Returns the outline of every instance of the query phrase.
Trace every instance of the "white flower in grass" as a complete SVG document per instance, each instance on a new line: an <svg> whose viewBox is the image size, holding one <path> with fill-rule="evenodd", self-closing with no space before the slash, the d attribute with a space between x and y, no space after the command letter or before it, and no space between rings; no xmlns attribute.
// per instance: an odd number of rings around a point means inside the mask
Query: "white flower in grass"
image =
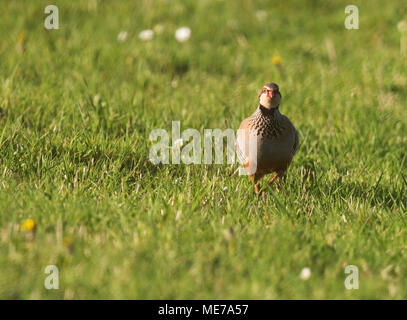
<svg viewBox="0 0 407 320"><path fill-rule="evenodd" d="M228 187L226 185L223 189L223 191L227 191L228 189Z"/></svg>
<svg viewBox="0 0 407 320"><path fill-rule="evenodd" d="M403 20L402 20L397 24L398 30L402 33L406 33L407 31L407 21Z"/></svg>
<svg viewBox="0 0 407 320"><path fill-rule="evenodd" d="M126 41L127 37L128 37L128 33L126 31L122 31L118 34L117 39L118 41L122 42Z"/></svg>
<svg viewBox="0 0 407 320"><path fill-rule="evenodd" d="M175 140L173 145L176 147L177 147L181 148L183 145L183 139L179 139Z"/></svg>
<svg viewBox="0 0 407 320"><path fill-rule="evenodd" d="M154 31L150 29L148 29L141 31L139 34L139 39L143 41L148 41L152 39L154 35Z"/></svg>
<svg viewBox="0 0 407 320"><path fill-rule="evenodd" d="M175 38L180 42L184 42L188 40L190 38L191 34L191 29L187 27L182 27L178 29L177 29L175 33Z"/></svg>
<svg viewBox="0 0 407 320"><path fill-rule="evenodd" d="M179 220L181 216L182 212L178 210L176 214L175 220Z"/></svg>
<svg viewBox="0 0 407 320"><path fill-rule="evenodd" d="M157 34L161 34L164 30L164 26L160 24L158 24L153 27L153 31Z"/></svg>
<svg viewBox="0 0 407 320"><path fill-rule="evenodd" d="M259 20L257 21L263 22L267 17L267 12L263 10L260 10L256 12L256 18Z"/></svg>
<svg viewBox="0 0 407 320"><path fill-rule="evenodd" d="M93 98L93 104L94 106L98 106L100 104L101 100L101 96L98 94L96 94Z"/></svg>
<svg viewBox="0 0 407 320"><path fill-rule="evenodd" d="M306 267L301 270L300 278L303 280L308 280L311 276L311 269L307 267Z"/></svg>
<svg viewBox="0 0 407 320"><path fill-rule="evenodd" d="M223 231L223 235L225 239L229 241L233 239L233 230L229 229L224 229Z"/></svg>

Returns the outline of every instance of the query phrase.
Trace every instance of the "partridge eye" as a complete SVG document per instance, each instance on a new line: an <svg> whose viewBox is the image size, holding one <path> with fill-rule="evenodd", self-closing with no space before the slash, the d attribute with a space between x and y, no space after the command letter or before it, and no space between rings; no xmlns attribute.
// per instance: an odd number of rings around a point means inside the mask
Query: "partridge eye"
<svg viewBox="0 0 407 320"><path fill-rule="evenodd" d="M263 93L267 93L267 89L263 88Z"/></svg>

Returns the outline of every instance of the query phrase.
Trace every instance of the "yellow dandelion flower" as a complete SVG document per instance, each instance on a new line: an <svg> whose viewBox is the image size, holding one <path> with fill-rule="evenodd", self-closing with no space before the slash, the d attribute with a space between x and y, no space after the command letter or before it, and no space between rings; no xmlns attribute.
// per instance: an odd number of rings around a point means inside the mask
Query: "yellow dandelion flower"
<svg viewBox="0 0 407 320"><path fill-rule="evenodd" d="M18 37L18 41L21 42L25 42L27 38L26 37L25 32L24 34L23 32L19 34Z"/></svg>
<svg viewBox="0 0 407 320"><path fill-rule="evenodd" d="M281 58L278 56L274 56L272 59L272 63L275 65L280 65L281 63Z"/></svg>
<svg viewBox="0 0 407 320"><path fill-rule="evenodd" d="M17 52L20 54L24 53L26 49L27 36L23 32L18 35L18 39L16 47Z"/></svg>
<svg viewBox="0 0 407 320"><path fill-rule="evenodd" d="M21 230L26 231L30 231L34 229L35 227L35 223L33 219L29 218L30 219L25 219L21 224L20 226Z"/></svg>
<svg viewBox="0 0 407 320"><path fill-rule="evenodd" d="M73 242L71 238L69 237L64 237L63 240L63 245L66 247L70 248L72 246Z"/></svg>

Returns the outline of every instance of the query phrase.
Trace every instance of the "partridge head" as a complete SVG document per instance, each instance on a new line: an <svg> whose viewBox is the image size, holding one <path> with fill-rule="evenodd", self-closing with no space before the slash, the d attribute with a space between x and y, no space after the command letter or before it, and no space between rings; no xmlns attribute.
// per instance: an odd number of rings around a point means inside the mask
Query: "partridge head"
<svg viewBox="0 0 407 320"><path fill-rule="evenodd" d="M271 109L278 108L281 100L281 93L280 93L278 85L274 83L268 83L264 85L262 90L259 94L259 104L266 108L270 110Z"/></svg>

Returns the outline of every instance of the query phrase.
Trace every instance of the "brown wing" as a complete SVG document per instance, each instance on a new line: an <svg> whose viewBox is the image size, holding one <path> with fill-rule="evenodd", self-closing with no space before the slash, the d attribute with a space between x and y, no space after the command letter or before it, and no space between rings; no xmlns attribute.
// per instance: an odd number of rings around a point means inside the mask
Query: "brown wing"
<svg viewBox="0 0 407 320"><path fill-rule="evenodd" d="M243 120L240 126L236 136L235 146L237 155L239 160L242 164L245 164L249 161L247 152L248 148L246 144L248 143L248 127L249 121L250 120L246 119L244 120Z"/></svg>
<svg viewBox="0 0 407 320"><path fill-rule="evenodd" d="M294 137L294 142L292 148L292 156L294 156L298 150L299 146L299 138L298 133L296 129L292 123L289 119L289 118L283 115L282 116L283 121L290 129L292 135L293 133Z"/></svg>

